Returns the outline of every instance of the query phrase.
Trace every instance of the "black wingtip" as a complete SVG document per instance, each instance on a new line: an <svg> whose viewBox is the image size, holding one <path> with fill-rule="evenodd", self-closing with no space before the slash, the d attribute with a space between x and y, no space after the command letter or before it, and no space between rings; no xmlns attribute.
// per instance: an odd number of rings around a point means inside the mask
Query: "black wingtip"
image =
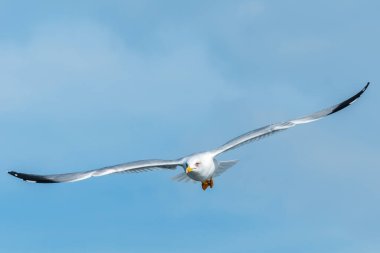
<svg viewBox="0 0 380 253"><path fill-rule="evenodd" d="M9 174L20 179L24 181L36 183L57 183L60 182L49 178L46 178L45 176L30 174L21 173L13 171L9 171L8 174Z"/></svg>
<svg viewBox="0 0 380 253"><path fill-rule="evenodd" d="M367 83L363 89L358 93L359 97L358 95L359 98L361 94L362 94L366 91L370 84L370 82L367 82Z"/></svg>
<svg viewBox="0 0 380 253"><path fill-rule="evenodd" d="M17 178L21 179L25 181L25 180L22 176L21 174L20 176L20 173L14 171L10 171L7 173Z"/></svg>
<svg viewBox="0 0 380 253"><path fill-rule="evenodd" d="M371 82L367 82L367 83L363 89L356 94L350 98L337 105L329 114L330 115L341 110L345 108L351 104L355 101L365 92L368 87L370 83Z"/></svg>
<svg viewBox="0 0 380 253"><path fill-rule="evenodd" d="M25 180L22 175L23 175L21 172L21 174L15 171L10 171L7 173L17 178L21 179L25 181Z"/></svg>
<svg viewBox="0 0 380 253"><path fill-rule="evenodd" d="M362 88L362 92L363 92L367 89L370 84L370 82L367 82L367 83L363 89Z"/></svg>
<svg viewBox="0 0 380 253"><path fill-rule="evenodd" d="M17 172L13 171L10 171L7 173L13 176L17 177L18 173L17 175Z"/></svg>

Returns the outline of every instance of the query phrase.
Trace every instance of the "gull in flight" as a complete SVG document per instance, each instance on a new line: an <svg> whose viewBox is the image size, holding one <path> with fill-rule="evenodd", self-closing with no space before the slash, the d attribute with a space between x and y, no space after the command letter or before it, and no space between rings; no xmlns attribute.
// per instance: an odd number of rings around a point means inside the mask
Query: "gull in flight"
<svg viewBox="0 0 380 253"><path fill-rule="evenodd" d="M237 163L237 160L225 161L218 161L216 157L225 152L241 146L250 142L255 141L272 134L295 126L301 124L312 122L337 112L345 108L350 105L362 95L370 84L368 82L363 89L355 95L344 101L336 105L306 116L292 120L265 126L241 135L227 142L218 148L203 152L196 153L174 160L159 160L157 159L137 161L106 167L99 169L80 172L62 174L44 175L28 174L11 171L7 173L25 181L39 183L57 183L78 181L94 177L102 176L115 173L128 172L137 172L148 171L154 169L167 169L174 170L178 166L183 168L183 172L174 178L179 181L185 180L186 181L192 180L201 182L202 188L205 191L208 187L212 188L214 184L213 179Z"/></svg>

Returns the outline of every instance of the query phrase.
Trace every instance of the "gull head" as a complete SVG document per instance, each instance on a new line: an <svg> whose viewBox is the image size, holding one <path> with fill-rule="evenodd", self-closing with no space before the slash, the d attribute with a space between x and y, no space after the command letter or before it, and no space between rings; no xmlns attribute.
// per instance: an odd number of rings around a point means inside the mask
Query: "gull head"
<svg viewBox="0 0 380 253"><path fill-rule="evenodd" d="M210 168L214 166L213 156L208 153L199 153L201 154L196 154L189 157L185 160L184 166L186 174L196 174L204 172L206 170L208 171Z"/></svg>

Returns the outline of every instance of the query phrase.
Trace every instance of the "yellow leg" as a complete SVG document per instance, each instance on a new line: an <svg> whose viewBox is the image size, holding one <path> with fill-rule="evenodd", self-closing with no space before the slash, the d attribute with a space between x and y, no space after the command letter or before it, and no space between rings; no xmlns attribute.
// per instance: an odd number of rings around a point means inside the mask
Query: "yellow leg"
<svg viewBox="0 0 380 253"><path fill-rule="evenodd" d="M214 183L213 180L214 179L210 179L208 180L204 180L206 181L202 182L202 189L205 190L209 187L212 188L213 188Z"/></svg>
<svg viewBox="0 0 380 253"><path fill-rule="evenodd" d="M205 182L202 182L202 189L205 191L208 187L209 185L207 181L203 181Z"/></svg>

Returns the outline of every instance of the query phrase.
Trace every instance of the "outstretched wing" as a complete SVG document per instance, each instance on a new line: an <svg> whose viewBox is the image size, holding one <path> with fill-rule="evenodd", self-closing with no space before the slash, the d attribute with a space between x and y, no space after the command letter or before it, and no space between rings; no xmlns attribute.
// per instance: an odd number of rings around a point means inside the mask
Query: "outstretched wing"
<svg viewBox="0 0 380 253"><path fill-rule="evenodd" d="M62 174L46 175L40 175L20 173L13 171L7 172L10 174L25 181L40 183L54 183L71 182L83 180L92 177L102 176L114 173L127 172L138 172L147 171L160 168L165 169L174 169L181 164L181 159L177 160L146 160L138 161L112 166L107 167L99 169L86 171L82 172Z"/></svg>
<svg viewBox="0 0 380 253"><path fill-rule="evenodd" d="M214 177L220 176L220 175L233 166L239 161L237 160L231 160L229 161L222 161L218 162L218 165L214 173Z"/></svg>
<svg viewBox="0 0 380 253"><path fill-rule="evenodd" d="M194 183L198 182L194 180L189 177L185 172L181 172L181 173L173 177L172 179L178 182L190 182Z"/></svg>
<svg viewBox="0 0 380 253"><path fill-rule="evenodd" d="M279 131L285 130L300 124L303 124L315 121L332 114L337 112L343 109L351 104L359 98L365 91L368 88L369 84L368 82L365 87L359 92L355 95L348 99L338 104L304 117L293 120L288 121L269 125L249 132L235 138L229 141L223 145L216 149L212 151L215 156L227 151L248 143L270 135Z"/></svg>

